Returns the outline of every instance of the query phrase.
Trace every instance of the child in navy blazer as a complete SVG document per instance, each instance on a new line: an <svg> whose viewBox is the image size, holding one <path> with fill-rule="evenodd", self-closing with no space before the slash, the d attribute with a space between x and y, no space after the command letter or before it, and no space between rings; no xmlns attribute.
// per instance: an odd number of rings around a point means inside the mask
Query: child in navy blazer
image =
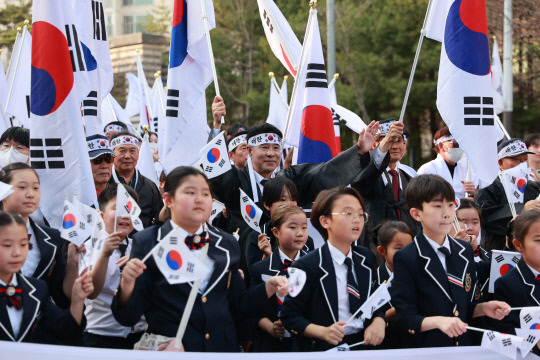
<svg viewBox="0 0 540 360"><path fill-rule="evenodd" d="M493 301L477 304L474 299L474 289L477 285L475 264L473 258L473 250L469 243L451 237L447 235L451 229L455 214L454 202L455 196L452 186L439 175L421 175L411 181L406 191L406 196L412 217L422 224L422 231L418 233L413 242L394 255L394 279L390 288L392 303L396 309L396 321L402 336L402 341L412 347L463 346L472 344L467 333L467 322L476 317L485 316L501 319L509 313L510 307L502 301Z"/></svg>

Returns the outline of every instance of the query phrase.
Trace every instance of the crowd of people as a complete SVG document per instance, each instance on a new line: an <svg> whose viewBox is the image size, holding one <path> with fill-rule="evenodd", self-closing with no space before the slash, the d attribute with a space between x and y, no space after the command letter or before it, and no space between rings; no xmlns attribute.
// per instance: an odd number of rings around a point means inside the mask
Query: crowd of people
<svg viewBox="0 0 540 360"><path fill-rule="evenodd" d="M522 202L510 205L499 177L490 184L481 184L448 127L440 128L434 136L435 159L416 170L402 163L409 135L403 123L393 119L370 123L358 136L358 142L326 163L291 165L293 152L284 157L281 130L265 122L248 128L234 123L225 131L232 170L209 180L201 168L180 166L166 173L159 165L158 135L149 134L160 186L137 171L141 138L120 122L108 123L102 134L87 137L88 151L100 211L107 235L98 257L89 251L89 241L79 247L67 241L40 214L40 179L30 162L30 131L12 126L0 138L0 182L11 185L14 192L1 201L0 222L0 340L122 349L174 350L177 332L185 311L190 311L180 349L201 352L267 352L324 351L341 344L358 344L351 350L478 345L481 338L467 329L468 324L513 334L520 325L519 314L510 308L540 305L540 133L530 134L523 141L514 137L498 145L498 164L502 172L525 163L530 170ZM175 228L191 253L209 268L194 299L189 299L193 283L170 284L149 252ZM518 265L496 281L494 293L488 293L492 249L521 252ZM118 182L122 184L141 209L142 231L136 231L130 218L116 216ZM376 310L370 319L358 316L358 308L386 281L390 281L391 302ZM242 217L240 188L263 210L259 231L253 230ZM221 118L226 112L225 103L218 96L212 106L214 121L208 140L221 133ZM287 279L294 270L306 273L305 284L292 296ZM225 209L209 222L214 199L224 203ZM540 355L538 344L532 351Z"/></svg>

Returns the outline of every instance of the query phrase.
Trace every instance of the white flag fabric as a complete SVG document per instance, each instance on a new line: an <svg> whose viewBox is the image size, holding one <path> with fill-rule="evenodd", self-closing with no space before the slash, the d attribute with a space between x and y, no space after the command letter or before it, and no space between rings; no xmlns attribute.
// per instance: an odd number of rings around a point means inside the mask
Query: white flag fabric
<svg viewBox="0 0 540 360"><path fill-rule="evenodd" d="M302 46L289 24L273 0L257 0L260 15L265 34L271 49L274 54L291 74L296 77L302 49Z"/></svg>
<svg viewBox="0 0 540 360"><path fill-rule="evenodd" d="M138 93L140 94L139 99L139 114L140 118L139 127L139 134L143 134L143 126L148 126L151 130L151 119L153 114L150 102L150 97L149 95L150 91L143 68L141 60L140 54L137 54L136 59L138 78L138 84L139 88Z"/></svg>
<svg viewBox="0 0 540 360"><path fill-rule="evenodd" d="M61 230L61 237L73 243L77 246L81 245L92 235L93 229L87 224L85 219L77 207L66 199L64 201L63 222Z"/></svg>
<svg viewBox="0 0 540 360"><path fill-rule="evenodd" d="M166 117L164 132L165 136L158 141L163 141L163 148L160 157L167 173L179 165L191 165L199 160L199 151L205 146L208 137L205 92L206 87L213 81L210 58L202 16L201 0L175 0L174 5L171 38L171 46L167 84ZM209 29L215 28L215 21L213 4L211 0L205 0Z"/></svg>
<svg viewBox="0 0 540 360"><path fill-rule="evenodd" d="M529 307L525 308L520 311L520 327L524 329L540 330L540 306L538 307Z"/></svg>
<svg viewBox="0 0 540 360"><path fill-rule="evenodd" d="M165 136L163 126L159 126L164 124L166 120L165 109L166 94L165 93L161 76L159 76L155 81L153 85L152 91L152 95L153 101L152 108L154 111L153 117L154 116L152 124L153 126L152 131L158 134L158 154L161 154L163 151L163 140L162 140Z"/></svg>
<svg viewBox="0 0 540 360"><path fill-rule="evenodd" d="M507 170L502 170L500 175L500 179L505 191L507 199L509 203L523 203L524 199L524 194L525 188L527 184L529 176L531 173L531 169L528 167L526 162Z"/></svg>
<svg viewBox="0 0 540 360"><path fill-rule="evenodd" d="M522 340L518 347L520 350L523 359L528 354L537 344L540 339L540 330L534 329L525 329L515 328L517 338L522 338Z"/></svg>
<svg viewBox="0 0 540 360"><path fill-rule="evenodd" d="M504 98L505 96L503 84L503 71L498 46L497 40L494 38L492 53L491 78L492 85L494 98L494 105L495 113L498 114L502 113L504 110Z"/></svg>
<svg viewBox="0 0 540 360"><path fill-rule="evenodd" d="M137 203L129 194L124 186L120 182L117 185L116 212L116 217L130 217L133 226L136 230L141 231L143 230L143 225L139 217L141 209Z"/></svg>
<svg viewBox="0 0 540 360"><path fill-rule="evenodd" d="M344 343L338 346L325 351L326 352L337 352L350 351L350 348L348 344L346 343Z"/></svg>
<svg viewBox="0 0 540 360"><path fill-rule="evenodd" d="M159 269L170 284L179 284L198 280L205 276L210 270L194 256L185 244L183 239L179 237L180 231L178 227L167 234L152 250L152 254Z"/></svg>
<svg viewBox="0 0 540 360"><path fill-rule="evenodd" d="M33 5L32 68L31 73L32 93L37 96L31 96L30 149L31 166L37 171L41 182L41 211L53 228L63 228L62 211L65 198L78 194L80 201L88 205L95 205L97 200L83 128L78 95L76 91L68 41L65 32L65 23L61 3L44 0L34 0Z"/></svg>
<svg viewBox="0 0 540 360"><path fill-rule="evenodd" d="M4 118L5 106L7 101L8 89L5 72L4 71L3 62L0 61L0 118L0 131L4 132L8 126L8 118Z"/></svg>
<svg viewBox="0 0 540 360"><path fill-rule="evenodd" d="M136 169L144 176L154 182L159 190L159 182L157 174L152 155L152 151L149 144L149 139L148 134L144 134L139 152L139 159L136 165Z"/></svg>
<svg viewBox="0 0 540 360"><path fill-rule="evenodd" d="M280 89L280 93L283 98L288 105L288 89L287 80L287 76L285 76L281 87Z"/></svg>
<svg viewBox="0 0 540 360"><path fill-rule="evenodd" d="M135 130L130 120L125 111L118 103L111 94L108 94L106 98L102 101L101 106L101 114L102 118L101 127L101 131L103 134L103 130L108 123L115 121L119 121L123 123L127 126L129 132L135 133Z"/></svg>
<svg viewBox="0 0 540 360"><path fill-rule="evenodd" d="M376 291L371 294L368 299L364 302L360 308L362 313L361 317L363 320L367 319L371 319L375 311L390 301L391 297L388 289L389 287L389 282L385 282L379 286Z"/></svg>
<svg viewBox="0 0 540 360"><path fill-rule="evenodd" d="M79 201L78 197L76 194L73 198L73 204L79 211L83 217L84 221L86 222L86 226L92 228L90 229L94 229L97 219L102 217L99 214L98 210L87 205Z"/></svg>
<svg viewBox="0 0 540 360"><path fill-rule="evenodd" d="M283 133L285 130L285 126L287 118L288 109L288 105L282 94L280 93L280 89L277 88L277 84L275 80L271 79L270 84L270 92L269 107L268 116L266 122L275 126ZM286 85L286 81L284 84Z"/></svg>
<svg viewBox="0 0 540 360"><path fill-rule="evenodd" d="M86 251L83 259L79 263L79 276L87 268L95 265L100 256L104 246L104 244L108 235L105 229L105 224L102 217L97 210L94 211L98 214L95 220L92 234L89 240L84 243Z"/></svg>
<svg viewBox="0 0 540 360"><path fill-rule="evenodd" d="M441 42L443 42L446 19L446 16L448 8L448 3L451 0L431 0L431 8L427 10L429 11L426 18L425 29L425 36L434 40Z"/></svg>
<svg viewBox="0 0 540 360"><path fill-rule="evenodd" d="M307 276L306 272L300 269L292 267L288 267L287 271L289 274L288 280L289 286L289 296L296 297L302 290L307 280Z"/></svg>
<svg viewBox="0 0 540 360"><path fill-rule="evenodd" d="M210 224L214 220L216 216L220 214L225 208L225 204L219 201L214 199L213 202L212 209L209 220L208 221Z"/></svg>
<svg viewBox="0 0 540 360"><path fill-rule="evenodd" d="M494 331L484 332L482 339L481 346L485 348L496 352L512 359L516 359L517 354L517 350L523 341L523 339L518 337L514 335L504 334Z"/></svg>
<svg viewBox="0 0 540 360"><path fill-rule="evenodd" d="M331 107L333 119L342 122L350 129L359 134L361 130L367 127L367 126L359 116L355 113L341 106L336 103L331 102Z"/></svg>
<svg viewBox="0 0 540 360"><path fill-rule="evenodd" d="M22 41L22 33L21 31L17 31L15 42L13 46L12 54L10 60L6 73L6 78L9 83L11 78L13 78L15 71L16 66L17 68L17 60L20 52ZM7 91L6 94L7 96Z"/></svg>
<svg viewBox="0 0 540 360"><path fill-rule="evenodd" d="M502 276L515 267L521 258L521 254L517 252L513 252L498 250L493 250L492 254L492 258L490 271L489 288L489 293L493 293L495 281Z"/></svg>
<svg viewBox="0 0 540 360"><path fill-rule="evenodd" d="M126 104L124 109L127 116L130 117L139 114L140 109L139 106L140 98L141 98L139 81L137 77L132 73L126 73L126 77L128 82L128 92L127 97Z"/></svg>
<svg viewBox="0 0 540 360"><path fill-rule="evenodd" d="M0 201L1 201L13 193L14 193L14 190L12 190L12 185L7 184L3 182L0 182Z"/></svg>
<svg viewBox="0 0 540 360"><path fill-rule="evenodd" d="M20 53L13 53L12 62L17 61L8 70L7 83L8 89L11 93L5 103L6 115L15 117L14 124L19 126L30 127L30 105L32 57L32 37L25 26L22 33L19 48L15 49Z"/></svg>
<svg viewBox="0 0 540 360"><path fill-rule="evenodd" d="M261 232L260 227L260 220L263 212L247 194L240 188L240 205L242 217L244 220L251 228L260 233Z"/></svg>
<svg viewBox="0 0 540 360"><path fill-rule="evenodd" d="M214 137L208 144L201 149L200 154L200 159L201 165L206 175L210 179L221 175L232 169L230 158L228 155L224 132L221 132L218 136Z"/></svg>
<svg viewBox="0 0 540 360"><path fill-rule="evenodd" d="M490 184L494 181L499 172L497 161L497 143L504 135L494 118L493 97L490 72L490 60L485 3L480 1L475 7L460 7L461 0L449 0L449 5L445 25L444 37L442 46L438 79L437 96L437 106L442 118L466 154L481 181Z"/></svg>

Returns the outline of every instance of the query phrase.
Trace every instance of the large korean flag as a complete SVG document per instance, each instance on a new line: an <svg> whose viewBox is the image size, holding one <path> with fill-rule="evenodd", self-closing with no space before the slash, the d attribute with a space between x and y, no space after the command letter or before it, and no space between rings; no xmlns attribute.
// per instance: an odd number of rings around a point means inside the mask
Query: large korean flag
<svg viewBox="0 0 540 360"><path fill-rule="evenodd" d="M497 153L497 143L503 135L494 118L493 95L490 72L490 57L487 30L487 24L485 0L456 0L448 2L448 7L441 54L437 94L437 107L444 121L467 155L482 182L489 184L498 176Z"/></svg>
<svg viewBox="0 0 540 360"><path fill-rule="evenodd" d="M83 129L78 97L74 85L74 79L68 43L64 30L65 26L61 1L35 0L33 4L33 26L31 70L31 95L30 150L31 164L37 171L42 185L41 210L52 227L62 228L62 213L64 198L78 194L80 201L88 205L96 204L96 196Z"/></svg>

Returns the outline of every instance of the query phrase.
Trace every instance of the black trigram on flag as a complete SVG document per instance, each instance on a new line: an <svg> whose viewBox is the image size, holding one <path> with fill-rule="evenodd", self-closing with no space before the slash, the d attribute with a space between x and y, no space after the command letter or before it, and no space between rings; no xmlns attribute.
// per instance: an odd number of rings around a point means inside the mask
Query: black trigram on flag
<svg viewBox="0 0 540 360"><path fill-rule="evenodd" d="M73 72L82 71L86 71L83 52L78 38L77 31L74 25L65 25L66 32L66 36L68 43Z"/></svg>
<svg viewBox="0 0 540 360"><path fill-rule="evenodd" d="M489 340L493 341L495 338L495 336L493 332L488 332L487 335L489 339Z"/></svg>
<svg viewBox="0 0 540 360"><path fill-rule="evenodd" d="M464 97L464 125L494 125L494 118L493 97Z"/></svg>
<svg viewBox="0 0 540 360"><path fill-rule="evenodd" d="M528 323L533 319L531 315L530 314L526 314L523 319L526 322L524 323Z"/></svg>
<svg viewBox="0 0 540 360"><path fill-rule="evenodd" d="M84 116L96 116L98 115L98 111L97 106L98 106L97 97L97 92L95 91L91 91L88 95L82 102L81 107L83 117Z"/></svg>
<svg viewBox="0 0 540 360"><path fill-rule="evenodd" d="M526 340L528 342L532 344L536 341L536 337L533 335L528 335L528 336Z"/></svg>
<svg viewBox="0 0 540 360"><path fill-rule="evenodd" d="M504 261L504 257L503 255L499 255L495 258L497 262L501 262Z"/></svg>
<svg viewBox="0 0 540 360"><path fill-rule="evenodd" d="M503 347L504 345L505 347L508 346L512 345L512 343L511 339L507 338L506 338L502 340Z"/></svg>
<svg viewBox="0 0 540 360"><path fill-rule="evenodd" d="M168 89L167 92L166 114L167 117L178 117L179 99L179 90L175 89Z"/></svg>
<svg viewBox="0 0 540 360"><path fill-rule="evenodd" d="M65 165L63 157L62 142L62 138L30 138L30 148L31 166L35 169L64 169Z"/></svg>
<svg viewBox="0 0 540 360"><path fill-rule="evenodd" d="M178 238L176 237L171 237L169 241L171 245L177 245L178 243Z"/></svg>
<svg viewBox="0 0 540 360"><path fill-rule="evenodd" d="M242 199L243 202L248 202L249 200L250 199L246 196L242 197Z"/></svg>
<svg viewBox="0 0 540 360"><path fill-rule="evenodd" d="M263 18L264 16L266 26L268 27L270 32L273 33L273 25L271 23L270 17L268 15L266 11L267 10L264 10L263 14Z"/></svg>
<svg viewBox="0 0 540 360"><path fill-rule="evenodd" d="M101 1L96 1L92 1L93 25L93 39L98 40L107 41L106 26L104 13L103 6Z"/></svg>
<svg viewBox="0 0 540 360"><path fill-rule="evenodd" d="M153 128L152 128L153 130L152 131L156 133L158 133L158 117L154 117L152 120L152 124Z"/></svg>
<svg viewBox="0 0 540 360"><path fill-rule="evenodd" d="M307 67L306 82L305 88L314 87L327 88L328 84L327 85L326 73L324 64L309 63Z"/></svg>

